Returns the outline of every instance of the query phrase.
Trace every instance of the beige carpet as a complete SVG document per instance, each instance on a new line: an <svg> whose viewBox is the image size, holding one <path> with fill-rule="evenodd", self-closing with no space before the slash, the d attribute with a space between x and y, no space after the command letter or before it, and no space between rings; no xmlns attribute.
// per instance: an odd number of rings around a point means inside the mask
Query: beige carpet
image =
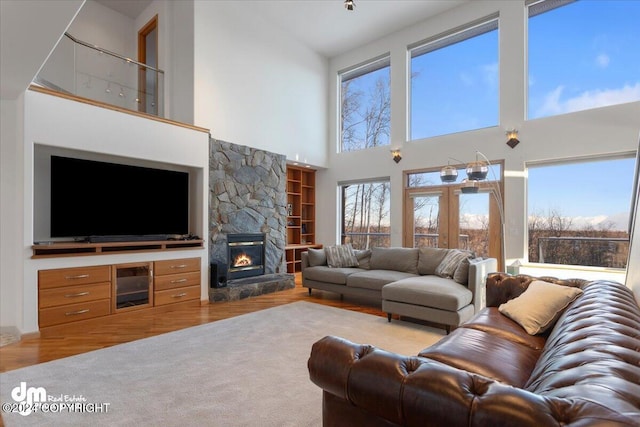
<svg viewBox="0 0 640 427"><path fill-rule="evenodd" d="M1 374L0 383L4 422L8 426L65 426L69 425L94 426L321 426L321 390L310 382L306 365L312 343L327 335L337 335L359 343L367 343L392 351L413 355L442 337L444 331L401 321L388 322L385 318L304 302L299 302L182 330ZM70 405L50 405L49 411L61 411L57 413L35 412L25 416L5 413L5 405L13 403L10 391L25 381L25 389L42 386L46 391L47 399L60 399ZM69 412L71 406L86 412Z"/></svg>

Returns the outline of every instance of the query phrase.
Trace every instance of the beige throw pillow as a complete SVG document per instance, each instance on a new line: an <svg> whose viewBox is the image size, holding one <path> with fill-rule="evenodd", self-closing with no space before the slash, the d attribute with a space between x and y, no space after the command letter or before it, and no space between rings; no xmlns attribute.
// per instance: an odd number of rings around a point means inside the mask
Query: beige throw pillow
<svg viewBox="0 0 640 427"><path fill-rule="evenodd" d="M352 247L351 244L346 244L344 245L340 245L330 246L325 248L325 254L326 252L328 266L333 268L356 267L359 265L358 260Z"/></svg>
<svg viewBox="0 0 640 427"><path fill-rule="evenodd" d="M583 291L578 288L559 285L539 280L532 282L526 290L519 296L499 306L499 311L519 324L525 329L528 334L533 335L542 333L554 325L557 320L570 303L574 301Z"/></svg>

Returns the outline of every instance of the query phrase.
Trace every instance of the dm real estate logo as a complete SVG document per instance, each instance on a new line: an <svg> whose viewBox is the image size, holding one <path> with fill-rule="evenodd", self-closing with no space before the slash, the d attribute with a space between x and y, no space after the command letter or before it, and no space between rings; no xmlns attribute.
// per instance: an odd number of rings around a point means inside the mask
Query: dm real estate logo
<svg viewBox="0 0 640 427"><path fill-rule="evenodd" d="M31 387L27 388L26 382L21 382L19 386L15 387L11 392L11 396L17 404L16 409L17 412L24 416L31 414L38 405L47 402L47 393L44 387Z"/></svg>

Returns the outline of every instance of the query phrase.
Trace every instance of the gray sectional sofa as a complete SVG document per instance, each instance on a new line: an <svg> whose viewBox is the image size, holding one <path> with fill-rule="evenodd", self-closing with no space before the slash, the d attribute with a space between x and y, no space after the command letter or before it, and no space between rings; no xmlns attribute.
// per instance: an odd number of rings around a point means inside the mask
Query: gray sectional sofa
<svg viewBox="0 0 640 427"><path fill-rule="evenodd" d="M488 273L497 271L497 261L493 258L472 258L470 254L452 262L453 249L427 248L396 248L376 248L364 251L354 251L358 266L346 267L329 267L324 249L312 249L302 253L302 285L309 289L309 294L314 289L333 292L343 295L365 296L381 300L383 311L387 312L390 322L392 314L424 320L444 325L447 331L465 322L485 306L485 279Z"/></svg>

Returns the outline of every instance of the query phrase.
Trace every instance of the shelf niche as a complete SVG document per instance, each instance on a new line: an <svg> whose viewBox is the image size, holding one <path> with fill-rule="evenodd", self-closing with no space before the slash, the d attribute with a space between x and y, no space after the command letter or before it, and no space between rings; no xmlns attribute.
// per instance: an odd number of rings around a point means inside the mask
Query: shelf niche
<svg viewBox="0 0 640 427"><path fill-rule="evenodd" d="M287 243L285 250L287 269L288 274L301 271L301 253L310 248L319 248L323 246L316 243L315 226L315 180L316 170L309 168L304 168L287 165Z"/></svg>

